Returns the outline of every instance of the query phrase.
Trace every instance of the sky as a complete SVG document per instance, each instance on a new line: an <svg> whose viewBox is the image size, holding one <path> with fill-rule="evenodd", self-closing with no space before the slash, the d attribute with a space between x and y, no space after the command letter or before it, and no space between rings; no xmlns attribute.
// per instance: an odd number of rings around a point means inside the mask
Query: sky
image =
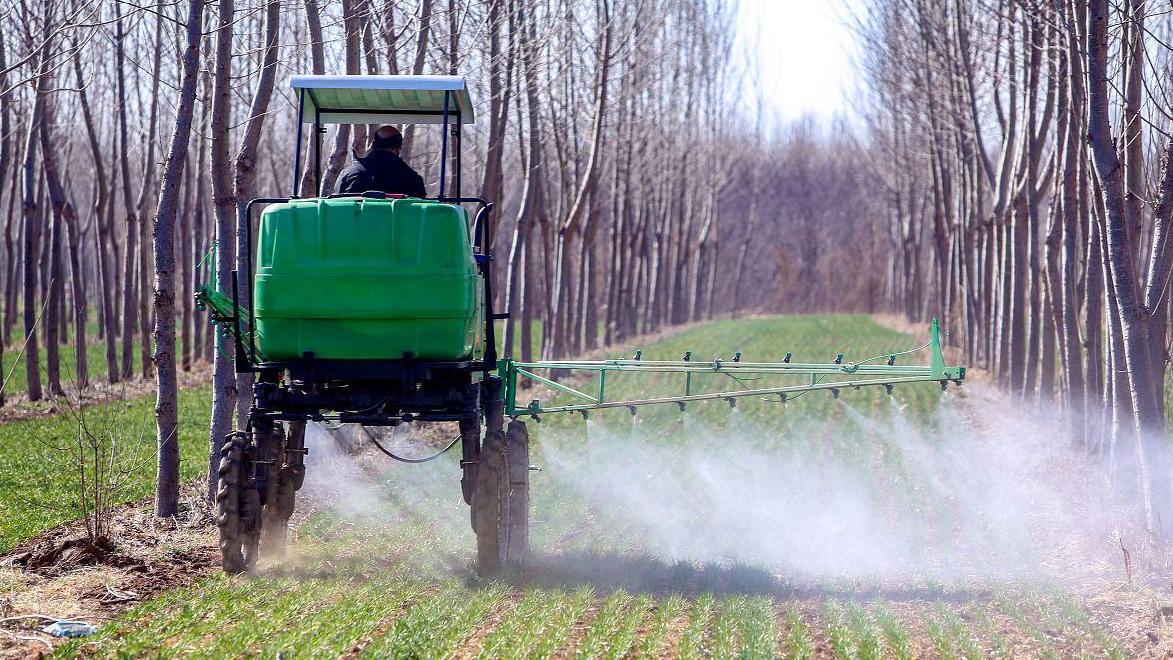
<svg viewBox="0 0 1173 660"><path fill-rule="evenodd" d="M854 71L857 51L849 21L851 8L860 0L741 0L738 21L738 43L744 44L749 72L760 71L765 104L776 117L786 122L808 114L826 121L839 113L851 115L851 101L859 85ZM750 86L742 98L751 99L756 93Z"/></svg>

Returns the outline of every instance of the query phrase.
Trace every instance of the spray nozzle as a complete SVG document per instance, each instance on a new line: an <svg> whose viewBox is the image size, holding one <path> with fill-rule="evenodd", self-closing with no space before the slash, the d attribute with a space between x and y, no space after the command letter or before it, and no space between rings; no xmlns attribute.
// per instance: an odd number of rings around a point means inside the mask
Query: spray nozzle
<svg viewBox="0 0 1173 660"><path fill-rule="evenodd" d="M943 392L947 391L948 384L948 380L942 380L940 381L941 391Z"/></svg>
<svg viewBox="0 0 1173 660"><path fill-rule="evenodd" d="M844 356L844 354L840 353L838 353L834 361L834 364L842 364Z"/></svg>
<svg viewBox="0 0 1173 660"><path fill-rule="evenodd" d="M733 397L727 397L726 400L729 405L731 409L736 409L736 399Z"/></svg>
<svg viewBox="0 0 1173 660"><path fill-rule="evenodd" d="M837 388L833 388L832 387L831 392L833 396L836 400L840 398L840 390Z"/></svg>
<svg viewBox="0 0 1173 660"><path fill-rule="evenodd" d="M886 383L884 386L887 394L890 396L893 395L894 389L894 385L890 383Z"/></svg>
<svg viewBox="0 0 1173 660"><path fill-rule="evenodd" d="M788 399L788 394L784 392L780 394L780 402L783 403L787 403Z"/></svg>
<svg viewBox="0 0 1173 660"><path fill-rule="evenodd" d="M791 352L787 352L784 357L783 362L784 363L790 363L792 358L792 354Z"/></svg>
<svg viewBox="0 0 1173 660"><path fill-rule="evenodd" d="M886 362L887 366L893 366L895 362L896 356L895 354L890 354Z"/></svg>
<svg viewBox="0 0 1173 660"><path fill-rule="evenodd" d="M691 360L692 352L688 351L683 354L682 359L683 361L687 362Z"/></svg>
<svg viewBox="0 0 1173 660"><path fill-rule="evenodd" d="M680 401L679 403L678 401L678 406L681 413L685 412L686 410L686 406L687 406L686 402Z"/></svg>
<svg viewBox="0 0 1173 660"><path fill-rule="evenodd" d="M636 406L632 405L633 406L628 406L628 410L632 417L635 417L637 414L637 410Z"/></svg>
<svg viewBox="0 0 1173 660"><path fill-rule="evenodd" d="M633 360L638 361L642 359L642 350L636 350L632 358Z"/></svg>
<svg viewBox="0 0 1173 660"><path fill-rule="evenodd" d="M579 412L581 415L583 420L585 421L589 420L589 412L586 410L580 410Z"/></svg>
<svg viewBox="0 0 1173 660"><path fill-rule="evenodd" d="M736 363L740 362L742 355L742 353L738 351L734 355L732 359L733 362Z"/></svg>

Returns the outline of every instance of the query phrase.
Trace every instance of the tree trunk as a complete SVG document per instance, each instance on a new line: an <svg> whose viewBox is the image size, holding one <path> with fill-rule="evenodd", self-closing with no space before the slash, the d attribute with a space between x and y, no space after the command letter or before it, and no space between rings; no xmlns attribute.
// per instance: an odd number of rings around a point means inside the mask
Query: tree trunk
<svg viewBox="0 0 1173 660"><path fill-rule="evenodd" d="M120 167L122 201L126 218L126 233L122 269L122 349L121 378L130 379L134 376L133 355L137 318L136 290L138 282L135 268L139 231L138 220L130 187L129 134L127 118L130 112L127 102L125 63L125 27L120 5L116 5L115 63L117 98L117 124L122 147L117 150Z"/></svg>
<svg viewBox="0 0 1173 660"><path fill-rule="evenodd" d="M234 164L233 195L236 214L236 268L238 275L239 305L245 309L251 308L251 264L253 256L247 243L249 217L247 213L248 200L253 196L256 173L257 148L275 84L277 54L280 36L280 0L268 0L266 5L265 50L260 76L250 106L249 117ZM251 397L240 396L236 405L239 428L244 428L247 423ZM251 392L253 379L252 373L237 374L237 393Z"/></svg>
<svg viewBox="0 0 1173 660"><path fill-rule="evenodd" d="M336 127L334 146L328 158L327 165L322 176L320 195L325 196L333 193L335 184L347 158L347 150L351 134L351 125L339 123ZM360 37L358 23L355 13L355 4L358 0L342 0L345 37L345 51L346 73L352 75L360 73L359 42ZM404 155L405 160L407 143L405 138Z"/></svg>
<svg viewBox="0 0 1173 660"><path fill-rule="evenodd" d="M38 287L38 257L40 246L40 230L43 211L38 205L37 182L37 140L43 119L48 83L47 67L50 40L46 39L39 51L33 58L33 67L39 74L32 82L34 101L27 123L22 177L23 183L23 201L22 205L23 223L23 298L22 302L23 312L27 389L28 398L34 402L43 398L40 375L40 356L36 330L40 317L36 299Z"/></svg>
<svg viewBox="0 0 1173 660"><path fill-rule="evenodd" d="M1153 359L1148 341L1150 319L1139 298L1139 285L1127 235L1130 222L1124 188L1127 163L1123 166L1118 158L1110 127L1108 93L1108 27L1109 13L1107 0L1089 0L1087 36L1089 94L1088 115L1088 132L1096 169L1101 184L1105 213L1107 256L1111 266L1112 290L1118 306L1124 362L1130 377L1130 391L1136 435L1135 454L1139 482L1149 529L1159 533L1157 515L1154 506L1154 491L1159 490L1162 502L1169 485L1163 478L1154 483L1150 469L1154 461L1149 444L1153 438L1163 437L1165 426L1159 398L1161 386L1154 374Z"/></svg>
<svg viewBox="0 0 1173 660"><path fill-rule="evenodd" d="M115 293L112 271L114 261L108 248L113 234L108 222L109 189L104 158L87 92L87 87L81 64L80 48L74 52L73 66L78 89L79 103L84 121L95 181L95 193L93 203L94 223L96 239L94 252L97 265L101 316L101 333L104 343L107 368L107 381L112 384L119 381L117 346L117 316L113 301Z"/></svg>
<svg viewBox="0 0 1173 660"><path fill-rule="evenodd" d="M75 371L72 382L79 391L88 388L88 366L86 362L85 320L86 303L79 255L83 247L79 233L76 210L63 185L50 134L50 128L54 123L54 108L48 101L45 106L45 118L42 126L40 140L44 164L45 176L54 217L53 232L55 270L61 278L60 258L64 243L70 243L69 252L71 279L75 350ZM50 361L50 391L61 393L60 381L54 386L52 361ZM62 223L69 234L68 240L62 237Z"/></svg>
<svg viewBox="0 0 1173 660"><path fill-rule="evenodd" d="M433 0L419 0L419 8L417 16L416 46L413 64L410 73L415 76L423 73L427 53L428 43L430 37ZM401 151L402 157L406 160L410 158L414 144L415 124L409 124L403 132L403 143Z"/></svg>
<svg viewBox="0 0 1173 660"><path fill-rule="evenodd" d="M217 288L222 292L231 292L231 273L235 260L235 237L234 233L236 205L233 196L229 141L232 47L234 19L234 0L220 0L216 33L216 53L213 72L214 80L210 121L211 129L211 148L210 161L213 205L215 217L216 257L215 263ZM238 394L233 366L232 345L226 336L226 329L218 328L215 335L213 389L213 399L209 443L208 501L212 502L216 492L221 447L231 425L231 417Z"/></svg>
<svg viewBox="0 0 1173 660"><path fill-rule="evenodd" d="M157 479L155 497L155 515L170 518L178 513L179 481L178 387L175 348L175 226L180 182L184 172L194 112L204 0L190 0L186 24L187 45L182 58L183 70L174 129L160 184L158 204L153 225L154 269L154 360L157 382L155 413L157 432Z"/></svg>

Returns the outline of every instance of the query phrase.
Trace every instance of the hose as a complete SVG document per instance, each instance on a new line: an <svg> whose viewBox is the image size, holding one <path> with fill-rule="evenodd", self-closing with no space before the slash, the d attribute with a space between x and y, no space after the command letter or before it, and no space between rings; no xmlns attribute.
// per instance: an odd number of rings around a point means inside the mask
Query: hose
<svg viewBox="0 0 1173 660"><path fill-rule="evenodd" d="M431 461L439 457L449 451L461 438L458 434L447 446L430 456L422 458L406 458L397 455L383 447L376 439L368 434L369 439L381 452L394 460L409 464L419 464Z"/></svg>

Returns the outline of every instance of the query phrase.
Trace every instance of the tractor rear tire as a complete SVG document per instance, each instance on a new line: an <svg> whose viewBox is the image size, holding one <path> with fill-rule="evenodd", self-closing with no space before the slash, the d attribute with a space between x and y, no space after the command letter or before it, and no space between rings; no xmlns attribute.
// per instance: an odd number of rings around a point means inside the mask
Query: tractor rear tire
<svg viewBox="0 0 1173 660"><path fill-rule="evenodd" d="M481 445L476 474L476 481L472 496L472 524L477 540L477 571L482 575L490 575L499 571L508 561L509 512L508 498L509 488L505 433L489 430Z"/></svg>
<svg viewBox="0 0 1173 660"><path fill-rule="evenodd" d="M285 554L288 524L295 507L295 494L304 480L304 467L301 463L300 449L304 446L305 422L293 422L288 424L288 432L282 423L275 423L272 440L274 466L278 467L270 484L262 512L261 539L261 550L266 557L281 558Z"/></svg>
<svg viewBox="0 0 1173 660"><path fill-rule="evenodd" d="M218 472L218 488L216 496L217 520L223 571L234 574L249 571L255 564L258 552L260 520L260 498L257 490L250 482L251 465L248 434L236 432L229 435L223 444Z"/></svg>
<svg viewBox="0 0 1173 660"><path fill-rule="evenodd" d="M529 549L529 440L527 425L519 420L513 420L508 425L506 436L507 459L509 482L508 504L509 510L509 546L507 555L510 562L524 561L528 555Z"/></svg>
<svg viewBox="0 0 1173 660"><path fill-rule="evenodd" d="M507 432L488 430L481 445L472 500L472 520L477 539L477 568L482 575L490 575L499 571L507 564L523 561L528 556L529 536L529 446L528 433L525 423L515 420L509 424Z"/></svg>

